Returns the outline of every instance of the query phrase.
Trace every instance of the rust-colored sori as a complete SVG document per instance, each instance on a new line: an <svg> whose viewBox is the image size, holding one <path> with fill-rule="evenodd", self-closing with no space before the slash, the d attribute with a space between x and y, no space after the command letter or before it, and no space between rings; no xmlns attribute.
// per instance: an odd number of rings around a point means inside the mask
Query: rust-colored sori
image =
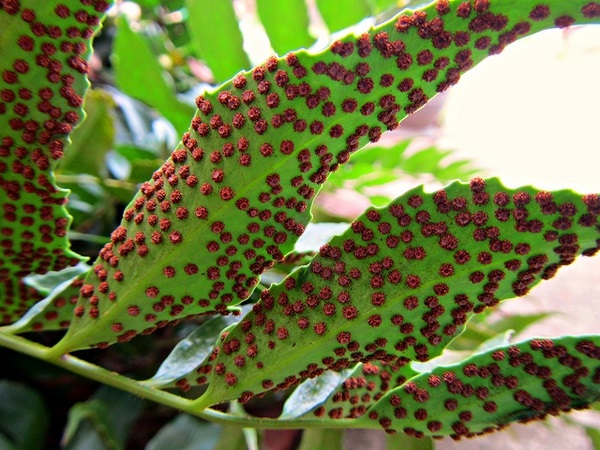
<svg viewBox="0 0 600 450"><path fill-rule="evenodd" d="M454 183L431 194L417 187L381 209L370 208L344 233L329 241L309 263L262 293L250 313L220 338L208 359L171 382L183 389L208 383L207 392L193 403L199 409L236 398L244 402L267 391L287 389L329 371L354 370L350 376L309 414L312 420L352 419L357 427L382 427L389 432L403 431L410 436L475 436L516 420L525 421L587 405L599 382L597 337L538 340L480 354L460 366L416 374L407 363L431 361L463 329L468 319L508 298L522 295L580 255L592 256L599 250L600 197L566 191L546 192L527 187L508 189L497 180L474 179L468 184ZM141 187L84 281L78 280L79 298L74 306L71 292L55 299L44 320L67 322L55 309L73 306L74 315L65 337L49 354L59 355L78 349L111 345L200 314L229 314L251 295L264 271L285 258L309 221L311 203L328 176L368 142L374 142L434 96L456 83L464 72L517 39L543 29L600 21L600 2L588 1L509 2L440 0L418 11L408 11L366 33L341 39L317 55L301 51L268 61L195 100L198 110L170 159ZM90 40L109 4L99 0L70 0L32 10L27 0L0 1L1 20L27 32L14 34L0 29L0 39L15 44L1 64L0 124L5 125L0 148L0 182L3 207L1 268L2 322L12 322L39 298L19 281L24 275L61 269L80 261L67 247L66 194L53 184L52 171L65 148L66 137L80 118ZM462 407L470 397L479 402ZM43 329L42 319L31 328Z"/></svg>

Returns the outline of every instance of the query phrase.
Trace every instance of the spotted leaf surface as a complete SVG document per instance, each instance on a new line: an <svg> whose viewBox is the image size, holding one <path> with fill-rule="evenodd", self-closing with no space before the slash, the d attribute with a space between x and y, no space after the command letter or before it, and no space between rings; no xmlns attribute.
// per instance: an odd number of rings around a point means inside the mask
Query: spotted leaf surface
<svg viewBox="0 0 600 450"><path fill-rule="evenodd" d="M581 196L570 191L545 192L526 187L514 190L506 188L496 179L475 179L470 184L454 183L434 193L424 193L422 187L411 190L382 209L371 208L351 225L347 232L332 239L309 264L293 273L281 283L263 292L260 301L227 337L213 361L200 367L189 381L209 381L208 391L199 402L209 404L240 397L244 399L266 390L287 388L330 369L340 371L358 362L383 361L393 367L401 367L410 361L426 361L440 354L444 347L461 332L470 316L497 305L500 300L521 296L541 280L551 278L560 266L570 264L578 254L593 255L600 245L600 197L596 195Z"/></svg>
<svg viewBox="0 0 600 450"><path fill-rule="evenodd" d="M525 423L572 410L585 408L600 398L600 336L537 339L474 356L458 365L436 368L430 373L419 375L400 387L391 391L356 422L356 427L370 427L377 423L389 432L402 432L415 437L432 436L473 437L477 435L501 429L511 422Z"/></svg>
<svg viewBox="0 0 600 450"><path fill-rule="evenodd" d="M290 250L310 219L309 209L312 199L329 173L348 161L351 153L398 125L398 121L423 106L428 99L457 81L462 72L519 37L545 28L597 21L600 14L599 4L553 1L541 8L528 3L476 1L472 2L440 2L415 12L407 12L361 36L350 36L332 44L329 49L316 55L302 51L279 59L272 58L250 72L242 73L215 91L197 99L198 112L172 156L141 189L127 209L123 221L93 267L94 271L82 288L82 298L75 311L75 321L56 352L129 340L140 332L148 333L177 319L206 312L227 312L227 308L249 297L262 272Z"/></svg>
<svg viewBox="0 0 600 450"><path fill-rule="evenodd" d="M41 2L34 0L5 0L0 3L0 47L2 55L0 62L0 200L2 207L0 266L0 323L14 322L41 296L23 283L20 279L32 273L43 273L77 264L81 258L69 249L66 234L70 219L64 207L67 192L56 187L52 172L67 145L67 136L82 117L82 97L88 85L86 77L91 38L98 28L103 14L109 7L109 2L102 0L66 0L59 2Z"/></svg>
<svg viewBox="0 0 600 450"><path fill-rule="evenodd" d="M408 365L391 365L381 361L374 360L366 363L357 363L352 372L328 398L326 402L318 406L304 416L308 418L320 418L324 420L344 418L356 418L362 416L367 410L384 396L388 391L401 385L417 373Z"/></svg>
<svg viewBox="0 0 600 450"><path fill-rule="evenodd" d="M446 359L448 355L447 349L440 357L430 360L425 363L409 364L401 366L388 364L383 361L371 361L367 363L358 363L355 367L351 376L335 391L321 407L314 408L305 418L318 417L322 420L327 420L343 418L357 418L363 415L389 391L402 385L408 380L420 373L429 372L437 366L451 364ZM505 334L501 334L486 343L487 348L478 348L476 352L480 353L489 349L509 344L508 335L512 334L512 330ZM464 355L454 354L450 356L454 362L464 359ZM441 364L440 359L446 362ZM498 338L502 342L497 342Z"/></svg>

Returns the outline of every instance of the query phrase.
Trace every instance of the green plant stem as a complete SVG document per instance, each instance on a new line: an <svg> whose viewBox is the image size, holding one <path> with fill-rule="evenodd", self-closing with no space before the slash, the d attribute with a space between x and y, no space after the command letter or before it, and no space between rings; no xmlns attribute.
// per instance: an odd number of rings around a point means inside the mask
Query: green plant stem
<svg viewBox="0 0 600 450"><path fill-rule="evenodd" d="M210 408L198 409L199 401L191 400L166 392L90 363L68 354L58 356L49 348L21 337L0 332L0 346L13 350L44 361L89 379L105 384L141 397L176 409L212 422L227 425L236 425L248 428L283 429L299 429L308 427L319 428L345 428L352 427L353 419L343 419L325 423L317 419L300 419L284 420L227 414Z"/></svg>

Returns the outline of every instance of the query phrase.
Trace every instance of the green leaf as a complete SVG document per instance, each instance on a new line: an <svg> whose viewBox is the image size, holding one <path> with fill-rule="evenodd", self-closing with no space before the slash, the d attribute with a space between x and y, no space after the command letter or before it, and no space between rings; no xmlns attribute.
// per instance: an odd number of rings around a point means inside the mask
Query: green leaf
<svg viewBox="0 0 600 450"><path fill-rule="evenodd" d="M509 345L513 335L514 335L516 330L508 329L487 340L480 345L475 351L475 353L482 353L501 347L505 347Z"/></svg>
<svg viewBox="0 0 600 450"><path fill-rule="evenodd" d="M61 288L65 283L70 284L76 278L89 271L90 267L83 263L81 263L76 266L70 267L57 272L49 272L44 274L28 276L24 279L25 283L35 289L42 294L49 295Z"/></svg>
<svg viewBox="0 0 600 450"><path fill-rule="evenodd" d="M447 181L451 180L458 179L465 181L475 173L479 172L479 170L473 168L472 161L466 160L454 161L456 162L451 163L444 167L439 167L435 169L432 173L438 180Z"/></svg>
<svg viewBox="0 0 600 450"><path fill-rule="evenodd" d="M106 449L113 450L124 449L126 441L132 426L142 409L142 400L105 386L100 388L90 400L75 405L70 409L68 419L63 438L63 444L67 450L102 450Z"/></svg>
<svg viewBox="0 0 600 450"><path fill-rule="evenodd" d="M91 39L111 3L103 1L83 4L78 0L65 0L58 3L33 0L3 2L0 11L0 45L2 49L0 87L0 203L2 207L2 246L0 252L2 271L0 286L0 323L6 324L14 322L43 297L24 284L21 279L29 274L56 271L78 264L81 258L69 249L67 234L71 219L65 208L67 192L56 186L53 171L68 144L68 136L83 117L82 99L88 87L86 75L91 48Z"/></svg>
<svg viewBox="0 0 600 450"><path fill-rule="evenodd" d="M26 278L26 283L47 296L36 304L16 322L2 328L5 332L16 333L23 333L29 331L64 329L68 327L79 295L79 289L82 285L84 276L91 268L81 262L79 265L65 269L59 272L49 272L48 274L31 276Z"/></svg>
<svg viewBox="0 0 600 450"><path fill-rule="evenodd" d="M19 450L9 439L9 438L4 435L0 432L0 447L4 450Z"/></svg>
<svg viewBox="0 0 600 450"><path fill-rule="evenodd" d="M155 7L160 5L161 0L136 0L134 1L144 7L149 8Z"/></svg>
<svg viewBox="0 0 600 450"><path fill-rule="evenodd" d="M280 418L287 419L299 417L319 406L326 401L330 395L344 380L350 373L342 374L332 371L328 371L317 377L305 381L299 385L285 402Z"/></svg>
<svg viewBox="0 0 600 450"><path fill-rule="evenodd" d="M387 450L434 450L435 446L433 440L429 438L423 438L419 439L409 436L405 434L389 434L386 436Z"/></svg>
<svg viewBox="0 0 600 450"><path fill-rule="evenodd" d="M408 2L405 0L370 0L374 5L376 12L379 13L389 9L403 7L407 3L411 3L410 0Z"/></svg>
<svg viewBox="0 0 600 450"><path fill-rule="evenodd" d="M45 448L45 440L49 425L49 412L41 396L33 389L23 384L8 380L0 380L0 431L7 443L17 449L37 450ZM0 446L4 447L0 438Z"/></svg>
<svg viewBox="0 0 600 450"><path fill-rule="evenodd" d="M439 148L431 147L419 151L407 158L402 165L402 168L409 173L430 173L434 172L442 160L451 153L450 151L437 149Z"/></svg>
<svg viewBox="0 0 600 450"><path fill-rule="evenodd" d="M156 374L146 382L157 387L171 385L172 382L183 376L203 362L212 352L215 344L222 333L227 331L227 327L232 326L231 321L221 315L210 319L197 328L185 338L177 343L175 347L161 365Z"/></svg>
<svg viewBox="0 0 600 450"><path fill-rule="evenodd" d="M329 0L317 0L316 2L318 9L330 32L331 33L338 31L356 24L374 13L368 0L346 0L343 4Z"/></svg>
<svg viewBox="0 0 600 450"><path fill-rule="evenodd" d="M191 117L194 113L194 108L177 100L176 93L171 83L167 81L168 74L163 70L148 43L141 33L133 31L125 16L120 16L116 22L117 30L113 53L113 62L115 73L115 80L118 87L124 92L132 97L142 101L160 112L166 119L170 121L180 134L189 129Z"/></svg>
<svg viewBox="0 0 600 450"><path fill-rule="evenodd" d="M194 0L186 0L185 4L189 15L187 23L192 39L191 43L197 54L201 58L207 63L217 81L224 81L243 69L247 69L251 66L248 58L243 49L243 41L237 18L233 9L233 5L230 1ZM218 28L218 34L214 33ZM226 36L225 40L220 36Z"/></svg>
<svg viewBox="0 0 600 450"><path fill-rule="evenodd" d="M234 426L223 426L221 434L219 440L212 450L256 450L248 448L246 436L244 434L244 429L240 427Z"/></svg>
<svg viewBox="0 0 600 450"><path fill-rule="evenodd" d="M443 150L431 147L417 152L408 158L404 158L404 153L411 144L412 140L405 140L391 147L370 146L352 156L350 163L329 178L328 187L341 187L346 185L349 180L360 180L355 188L381 185L405 176L407 172L413 175L423 174L432 175L439 181L446 182L457 179L466 180L472 175L478 172L473 166L471 161L465 160L456 161L446 165L445 161L446 157L452 154L451 150ZM385 203L389 202L389 198Z"/></svg>
<svg viewBox="0 0 600 450"><path fill-rule="evenodd" d="M114 125L111 112L115 105L110 94L100 89L87 91L83 105L86 116L86 120L71 135L72 143L67 149L66 154L60 163L58 172L79 174L84 173L102 177L106 176L105 161L106 153L112 149L115 135Z"/></svg>
<svg viewBox="0 0 600 450"><path fill-rule="evenodd" d="M328 449L326 450L344 450L343 439L344 434L343 430L312 429L308 428L303 431L302 438L298 450Z"/></svg>
<svg viewBox="0 0 600 450"><path fill-rule="evenodd" d="M309 19L307 6L304 0L257 0L256 4L259 17L267 33L272 47L278 55L283 55L289 51L309 46L314 40L310 35L308 31L309 27Z"/></svg>
<svg viewBox="0 0 600 450"><path fill-rule="evenodd" d="M348 223L324 222L320 222L318 223L309 223L306 228L306 230L296 243L294 251L301 254L304 253L314 253L318 252L322 245L326 244L333 237L346 231L349 225Z"/></svg>
<svg viewBox="0 0 600 450"><path fill-rule="evenodd" d="M215 404L233 398L249 399L247 392L256 394L270 389L288 387L319 374L324 370L341 370L355 363L377 360L400 366L412 360L426 361L440 354L444 347L461 332L470 317L498 304L502 300L523 295L543 279L550 279L561 266L569 264L580 254L592 255L597 251L600 241L598 222L600 200L597 195L582 196L571 191L543 192L530 187L508 189L496 179L475 179L469 184L455 182L436 192L426 194L421 187L412 189L383 209L369 208L343 235L334 237L312 260L310 265L297 270L281 283L262 292L260 301L228 335L216 359L204 368L210 375L208 391L198 401L199 405Z"/></svg>
<svg viewBox="0 0 600 450"><path fill-rule="evenodd" d="M380 207L384 206L390 202L391 198L386 196L380 195L372 195L368 197L371 202L374 207Z"/></svg>
<svg viewBox="0 0 600 450"><path fill-rule="evenodd" d="M318 55L302 51L279 60L273 59L197 99L199 110L192 127L169 159L141 189L125 210L124 219L95 263L96 271L87 278L73 324L63 341L53 349L54 354L130 340L141 332L149 333L173 321L204 313L228 313L228 308L248 298L259 281L259 275L290 251L310 220L310 204L329 173L348 161L351 154L370 141L376 141L385 130L396 128L399 120L419 109L427 100L456 82L460 74L504 44L504 32L484 30L494 46L489 49L460 49L449 38L457 33L469 33L471 20L449 14L446 32L434 38L420 31L411 12L374 29L371 35L349 36ZM528 19L531 7L498 2L490 6L490 14L507 15L506 30ZM448 63L436 73L435 83L424 65L414 64L406 70L398 68L421 53L421 63L431 56ZM529 33L554 26L554 18L530 22ZM573 6L558 1L551 11L559 16L572 12ZM402 38L410 54L399 47L384 45L385 37ZM430 17L442 14L431 4L422 11ZM577 24L594 21L578 12L574 14Z"/></svg>
<svg viewBox="0 0 600 450"><path fill-rule="evenodd" d="M538 313L536 314L527 314L523 315L519 314L511 314L508 316L489 324L489 329L494 332L500 332L504 330L511 329L517 334L523 331L530 326L553 315L552 313Z"/></svg>
<svg viewBox="0 0 600 450"><path fill-rule="evenodd" d="M99 423L92 424L90 420L84 420L84 416L92 414L89 410L83 413L77 405L72 410L73 412L74 422L71 422L78 427L73 431L73 435L64 440L64 444L63 448L66 450L124 450L109 439L106 434L106 429ZM103 409L102 414L108 414ZM77 417L80 413L82 417Z"/></svg>
<svg viewBox="0 0 600 450"><path fill-rule="evenodd" d="M351 164L358 163L380 166L381 168L390 169L395 169L400 165L404 154L412 142L412 139L407 139L389 147L383 147L375 145L369 145L364 150L353 155L351 159Z"/></svg>
<svg viewBox="0 0 600 450"><path fill-rule="evenodd" d="M161 450L169 448L180 450L214 450L223 427L213 424L201 421L196 418L186 414L179 414L176 418L161 429L148 443L144 450Z"/></svg>
<svg viewBox="0 0 600 450"><path fill-rule="evenodd" d="M596 428L588 427L584 427L586 434L589 438L591 442L593 450L600 450L600 430Z"/></svg>
<svg viewBox="0 0 600 450"><path fill-rule="evenodd" d="M503 428L512 422L519 421L523 423L543 419L549 414L553 415L586 407L600 398L598 375L600 371L600 336L583 336L551 339L536 339L477 355L457 365L437 368L431 372L417 376L404 385L389 392L366 414L356 421L356 427L382 426L386 429L401 431L413 436L451 436L455 438L469 437Z"/></svg>
<svg viewBox="0 0 600 450"><path fill-rule="evenodd" d="M402 366L388 364L381 361L366 362L356 364L350 373L339 387L329 394L328 400L304 417L316 417L327 420L348 417L354 418L359 417L388 391L400 385L417 374L410 364ZM330 372L324 372L322 376Z"/></svg>
<svg viewBox="0 0 600 450"><path fill-rule="evenodd" d="M421 373L431 372L438 367L451 365L461 362L471 355L475 354L484 353L497 348L510 346L509 345L515 330L505 330L505 331L494 336L484 341L473 351L460 351L449 349L450 345L445 349L441 355L428 361L422 363L413 360L410 365L416 372Z"/></svg>
<svg viewBox="0 0 600 450"><path fill-rule="evenodd" d="M519 334L530 326L552 315L549 313L539 313L535 314L515 315L512 314L493 323L486 321L479 323L475 321L470 321L467 325L465 331L448 346L455 350L472 350L485 341L493 337L495 333L500 333L506 330L514 330L514 334Z"/></svg>

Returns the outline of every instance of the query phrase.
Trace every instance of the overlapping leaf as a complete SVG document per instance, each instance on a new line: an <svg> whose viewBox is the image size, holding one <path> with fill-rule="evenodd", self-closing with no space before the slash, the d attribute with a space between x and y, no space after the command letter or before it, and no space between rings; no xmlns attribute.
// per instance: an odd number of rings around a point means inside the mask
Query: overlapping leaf
<svg viewBox="0 0 600 450"><path fill-rule="evenodd" d="M248 58L242 47L243 40L232 2L215 2L207 0L186 0L185 4L189 15L188 21L190 34L192 39L191 44L198 56L206 61L217 81L224 81L231 77L241 69L245 69L251 66ZM216 26L219 31L215 32Z"/></svg>
<svg viewBox="0 0 600 450"><path fill-rule="evenodd" d="M65 209L66 192L55 185L52 172L68 144L67 136L82 117L82 97L88 85L86 77L91 39L109 5L105 0L84 1L68 0L59 3L30 0L7 0L0 3L0 46L2 53L0 64L0 202L3 207L2 214L0 264L0 323L10 323L19 318L41 296L20 281L26 275L61 269L78 263L81 258L69 249L66 234L70 219Z"/></svg>
<svg viewBox="0 0 600 450"><path fill-rule="evenodd" d="M354 368L343 371L344 379L335 372L327 371L318 377L309 379L300 384L294 391L284 406L284 413L286 407L290 409L294 406L294 399L298 396L297 391L302 391L303 386L314 384L323 377L330 377L331 372L341 378L338 386L333 386L330 390L324 389L319 392L319 398L309 398L305 405L296 416L303 416L307 418L318 417L322 420L336 420L342 418L356 418L361 416L374 404L383 397L386 392L401 385L417 373L408 364L401 367L394 365L389 365L381 361L372 361L365 363L358 363Z"/></svg>
<svg viewBox="0 0 600 450"><path fill-rule="evenodd" d="M523 295L540 280L551 278L559 267L571 263L578 254L593 255L600 245L600 197L596 194L581 196L571 191L544 192L528 187L508 189L496 179L477 179L468 184L454 183L435 193L426 194L421 187L411 190L382 209L370 209L352 224L347 232L331 240L308 265L297 270L281 283L262 293L261 300L220 345L218 357L197 370L208 375L209 386L205 396L198 400L198 405L208 405L235 398L247 399L266 390L286 388L328 370L341 370L358 362L381 361L400 367L410 361L426 361L440 354L444 347L461 332L469 317L496 305L502 300Z"/></svg>
<svg viewBox="0 0 600 450"><path fill-rule="evenodd" d="M305 414L304 418L318 417L322 420L337 420L341 418L357 418L362 416L388 392L402 385L420 373L428 373L439 366L446 366L465 359L472 353L466 352L449 351L447 347L440 356L423 363L413 363L399 367L387 364L381 361L373 361L366 363L358 363L353 370L351 375L336 389L329 393L323 393L327 401L313 402L309 413ZM513 331L509 330L490 339L476 349L474 353L482 353L493 348L508 346L510 342L509 338ZM290 397L291 400L298 389L306 383L316 380L310 379L301 384ZM326 372L318 378L330 373Z"/></svg>
<svg viewBox="0 0 600 450"><path fill-rule="evenodd" d="M502 349L498 349L477 355L455 366L435 368L432 372L417 376L403 386L391 391L356 422L356 427L370 427L374 424L378 424L387 430L400 431L416 437L431 436L473 437L479 434L498 430L515 421L525 423L572 410L585 408L600 398L600 336L566 337L554 339L536 339Z"/></svg>
<svg viewBox="0 0 600 450"><path fill-rule="evenodd" d="M476 1L472 3L442 1L417 12L408 12L366 34L335 42L326 52L312 55L302 51L282 59L272 59L248 73L243 73L214 92L197 99L198 114L171 158L140 191L126 210L123 221L102 253L82 290L82 299L76 310L76 319L65 340L54 349L58 352L128 340L140 332L149 332L174 320L209 311L226 312L228 307L248 297L263 270L288 253L308 222L310 202L328 174L347 161L350 155L370 140L375 142L385 130L395 128L401 119L420 108L431 97L458 81L460 74L490 54L494 54L519 37L550 27L592 22L600 15L597 3L552 1L548 7L533 7L528 3Z"/></svg>

